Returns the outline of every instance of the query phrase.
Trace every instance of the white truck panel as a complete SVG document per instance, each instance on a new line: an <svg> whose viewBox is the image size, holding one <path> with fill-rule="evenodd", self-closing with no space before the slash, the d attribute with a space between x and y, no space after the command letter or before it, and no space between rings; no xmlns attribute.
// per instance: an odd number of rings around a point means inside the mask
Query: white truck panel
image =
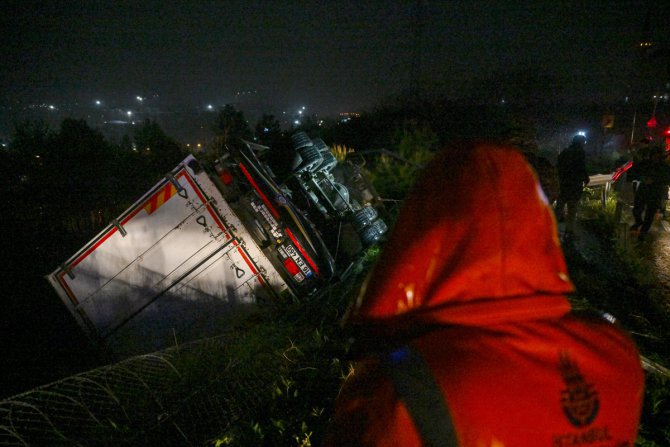
<svg viewBox="0 0 670 447"><path fill-rule="evenodd" d="M211 335L225 328L218 326L235 312L289 288L226 202L205 172L195 172L187 166L193 157L189 155L173 173L173 179L160 182L67 262L48 277L70 311L90 335L104 340L116 354L127 355L163 348L174 342L176 337L182 340Z"/></svg>

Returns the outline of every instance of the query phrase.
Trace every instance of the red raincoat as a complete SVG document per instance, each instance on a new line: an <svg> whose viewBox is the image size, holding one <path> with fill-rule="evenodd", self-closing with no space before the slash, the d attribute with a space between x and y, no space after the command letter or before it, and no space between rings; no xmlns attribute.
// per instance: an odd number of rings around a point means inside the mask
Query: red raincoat
<svg viewBox="0 0 670 447"><path fill-rule="evenodd" d="M515 150L483 144L445 150L431 162L409 197L379 260L349 318L350 324L363 330L362 337L374 337L377 343L413 334L410 344L423 358L442 395L459 446L606 447L634 446L643 395L643 376L637 350L629 338L615 326L600 319L584 319L573 315L565 295L573 291L558 238L554 215L531 168ZM361 360L339 396L327 445L394 446L422 446L413 418L376 356ZM445 422L436 417L435 424Z"/></svg>

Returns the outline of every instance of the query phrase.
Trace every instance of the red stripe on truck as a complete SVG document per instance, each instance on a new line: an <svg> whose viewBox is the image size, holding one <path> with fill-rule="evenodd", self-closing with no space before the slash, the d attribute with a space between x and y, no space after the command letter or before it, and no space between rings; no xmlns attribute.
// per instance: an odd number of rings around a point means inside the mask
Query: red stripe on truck
<svg viewBox="0 0 670 447"><path fill-rule="evenodd" d="M302 246L297 240L289 228L285 228L285 231L288 235L301 254L306 260L315 272L318 274L319 272L318 268L312 259L311 259Z"/></svg>
<svg viewBox="0 0 670 447"><path fill-rule="evenodd" d="M239 165L243 173L252 186L269 209L274 217L279 220L279 213L275 209L271 203L259 187L251 175L241 162Z"/></svg>

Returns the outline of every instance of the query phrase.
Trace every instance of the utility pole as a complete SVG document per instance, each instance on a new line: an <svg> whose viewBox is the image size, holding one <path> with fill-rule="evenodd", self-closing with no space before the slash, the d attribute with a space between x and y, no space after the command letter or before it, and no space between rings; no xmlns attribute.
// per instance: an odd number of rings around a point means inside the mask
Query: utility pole
<svg viewBox="0 0 670 447"><path fill-rule="evenodd" d="M637 121L638 110L648 94L649 93L644 82L646 77L646 68L649 60L649 56L655 47L651 33L651 21L652 15L651 0L646 2L647 6L645 18L640 40L637 45L638 55L638 59L636 65L633 70L632 95L631 94L634 109L630 141L631 146L634 143Z"/></svg>

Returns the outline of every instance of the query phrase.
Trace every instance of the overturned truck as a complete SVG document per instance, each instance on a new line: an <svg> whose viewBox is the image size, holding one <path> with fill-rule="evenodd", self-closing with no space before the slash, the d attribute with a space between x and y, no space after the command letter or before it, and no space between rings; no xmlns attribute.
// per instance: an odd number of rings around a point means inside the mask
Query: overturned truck
<svg viewBox="0 0 670 447"><path fill-rule="evenodd" d="M231 320L262 302L281 299L286 296L309 297L344 274L365 248L380 241L388 228L379 215L381 202L358 164L348 161L339 162L324 142L300 132L291 136L291 144L279 149L244 141L227 149L214 163L203 163L190 155L88 243L47 277L67 307L88 335L121 357L165 348L173 344L213 335L225 331Z"/></svg>

